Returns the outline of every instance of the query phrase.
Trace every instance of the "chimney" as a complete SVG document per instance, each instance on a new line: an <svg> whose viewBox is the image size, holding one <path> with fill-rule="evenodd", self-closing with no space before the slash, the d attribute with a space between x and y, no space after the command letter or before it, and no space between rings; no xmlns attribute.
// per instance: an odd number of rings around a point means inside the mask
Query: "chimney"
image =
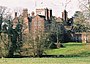
<svg viewBox="0 0 90 64"><path fill-rule="evenodd" d="M50 10L48 10L48 17L50 21Z"/></svg>
<svg viewBox="0 0 90 64"><path fill-rule="evenodd" d="M68 11L64 10L65 20L66 22L67 20L67 12Z"/></svg>
<svg viewBox="0 0 90 64"><path fill-rule="evenodd" d="M23 17L28 17L28 9L23 9Z"/></svg>
<svg viewBox="0 0 90 64"><path fill-rule="evenodd" d="M15 18L17 18L17 12L15 12Z"/></svg>
<svg viewBox="0 0 90 64"><path fill-rule="evenodd" d="M35 15L34 10L31 14L33 18Z"/></svg>
<svg viewBox="0 0 90 64"><path fill-rule="evenodd" d="M45 10L45 15L47 21L49 18L48 11L47 7Z"/></svg>
<svg viewBox="0 0 90 64"><path fill-rule="evenodd" d="M28 17L30 17L30 14L28 14Z"/></svg>
<svg viewBox="0 0 90 64"><path fill-rule="evenodd" d="M64 16L64 15L63 11L62 14L62 20Z"/></svg>
<svg viewBox="0 0 90 64"><path fill-rule="evenodd" d="M62 11L62 15L63 21L65 21L66 22L68 17L67 12L65 9L63 13Z"/></svg>
<svg viewBox="0 0 90 64"><path fill-rule="evenodd" d="M48 12L49 18L49 20L52 20L52 12L51 8Z"/></svg>

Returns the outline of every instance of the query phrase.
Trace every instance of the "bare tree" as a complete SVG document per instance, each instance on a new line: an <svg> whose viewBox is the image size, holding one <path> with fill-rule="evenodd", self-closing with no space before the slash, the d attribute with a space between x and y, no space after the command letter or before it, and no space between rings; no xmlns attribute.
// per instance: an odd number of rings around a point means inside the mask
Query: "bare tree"
<svg viewBox="0 0 90 64"><path fill-rule="evenodd" d="M90 0L78 0L79 2L79 7L82 11L87 21L88 19L89 21L90 15Z"/></svg>
<svg viewBox="0 0 90 64"><path fill-rule="evenodd" d="M17 15L20 16L22 14L23 10L24 9L20 7L16 7L14 10L14 12L17 12Z"/></svg>
<svg viewBox="0 0 90 64"><path fill-rule="evenodd" d="M85 19L83 24L84 24L86 28L87 26L88 32L90 29L90 25L89 27L90 23L89 20L90 22L90 0L78 0L79 2L79 7L81 10L84 16L84 20Z"/></svg>

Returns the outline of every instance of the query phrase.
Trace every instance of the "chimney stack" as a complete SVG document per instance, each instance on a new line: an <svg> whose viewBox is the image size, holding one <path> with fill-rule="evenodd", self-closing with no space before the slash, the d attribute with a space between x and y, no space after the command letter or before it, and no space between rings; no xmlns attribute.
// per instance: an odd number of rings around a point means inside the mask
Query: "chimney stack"
<svg viewBox="0 0 90 64"><path fill-rule="evenodd" d="M46 20L49 20L48 8L45 9L45 14Z"/></svg>
<svg viewBox="0 0 90 64"><path fill-rule="evenodd" d="M52 12L51 8L48 12L49 18L49 20L52 20Z"/></svg>
<svg viewBox="0 0 90 64"><path fill-rule="evenodd" d="M23 9L23 17L28 17L28 9Z"/></svg>
<svg viewBox="0 0 90 64"><path fill-rule="evenodd" d="M68 14L66 10L65 9L63 13L62 11L62 17L63 21L65 21L66 22L68 18L68 15L66 14Z"/></svg>
<svg viewBox="0 0 90 64"><path fill-rule="evenodd" d="M34 10L31 14L33 18L35 15Z"/></svg>
<svg viewBox="0 0 90 64"><path fill-rule="evenodd" d="M48 10L48 18L50 21L50 10Z"/></svg>
<svg viewBox="0 0 90 64"><path fill-rule="evenodd" d="M17 18L17 12L15 12L15 18Z"/></svg>

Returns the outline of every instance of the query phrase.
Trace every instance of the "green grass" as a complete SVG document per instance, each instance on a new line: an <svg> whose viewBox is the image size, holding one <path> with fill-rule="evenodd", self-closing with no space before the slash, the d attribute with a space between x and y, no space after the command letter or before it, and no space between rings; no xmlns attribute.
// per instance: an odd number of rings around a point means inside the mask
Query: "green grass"
<svg viewBox="0 0 90 64"><path fill-rule="evenodd" d="M50 55L50 54L55 55L61 55L59 54L63 55L68 56L68 57L56 58L0 58L0 64L90 64L90 45L89 44L85 45L84 45L81 43L65 43L64 46L66 47L62 48L56 49L47 50L46 53ZM75 57L69 57L71 56L73 55Z"/></svg>
<svg viewBox="0 0 90 64"><path fill-rule="evenodd" d="M66 46L63 48L56 49L52 49L45 51L47 54L48 55L58 55L71 56L78 56L83 57L90 56L90 44L87 44L85 45L81 43L66 43L62 45Z"/></svg>
<svg viewBox="0 0 90 64"><path fill-rule="evenodd" d="M0 59L0 64L90 64L90 57L85 57L81 58L79 57L75 57L73 58L6 58Z"/></svg>

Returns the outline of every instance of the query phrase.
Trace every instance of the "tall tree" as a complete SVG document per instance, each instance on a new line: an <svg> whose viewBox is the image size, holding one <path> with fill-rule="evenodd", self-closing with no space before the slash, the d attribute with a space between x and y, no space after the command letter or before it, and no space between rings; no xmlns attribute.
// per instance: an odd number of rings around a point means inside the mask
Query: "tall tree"
<svg viewBox="0 0 90 64"><path fill-rule="evenodd" d="M86 20L84 14L83 16L83 12L79 11L76 11L74 15L74 31L77 32L86 32L88 27L86 26L87 22L84 20Z"/></svg>
<svg viewBox="0 0 90 64"><path fill-rule="evenodd" d="M5 30L5 33L3 29L3 28L6 29L6 25L5 21L8 20L10 20L10 17L8 16L12 16L8 14L10 14L10 9L8 9L8 8L4 6L0 6L0 46L1 44L0 49L1 53L0 51L0 57L3 56L7 56L8 54L9 49L8 51L9 48L10 40L9 41L8 35Z"/></svg>
<svg viewBox="0 0 90 64"><path fill-rule="evenodd" d="M0 29L1 31L1 26L2 22L6 22L9 23L8 20L11 20L12 16L11 18L11 10L8 8L4 6L0 6Z"/></svg>
<svg viewBox="0 0 90 64"><path fill-rule="evenodd" d="M79 7L83 13L83 14L85 18L85 20L86 24L85 22L86 26L86 28L87 26L89 31L90 29L90 21L89 23L90 19L90 0L78 0L79 2Z"/></svg>

